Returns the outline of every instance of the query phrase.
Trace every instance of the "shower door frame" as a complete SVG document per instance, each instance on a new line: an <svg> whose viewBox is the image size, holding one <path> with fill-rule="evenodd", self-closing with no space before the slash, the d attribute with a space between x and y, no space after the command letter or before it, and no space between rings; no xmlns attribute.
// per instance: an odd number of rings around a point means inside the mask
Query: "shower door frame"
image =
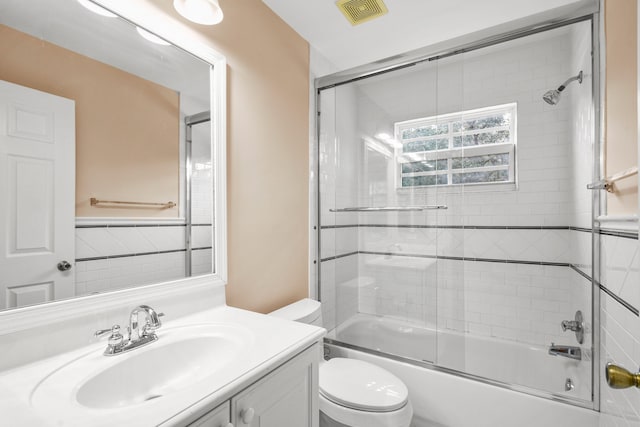
<svg viewBox="0 0 640 427"><path fill-rule="evenodd" d="M185 277L192 277L192 253L193 249L192 244L192 177L193 172L192 155L193 140L192 136L193 132L193 126L204 123L211 122L211 111L205 111L184 117L185 133L185 187L184 185L185 198ZM213 264L211 269L216 270Z"/></svg>
<svg viewBox="0 0 640 427"><path fill-rule="evenodd" d="M321 282L321 211L322 207L320 189L320 140L321 118L320 103L321 91L427 62L445 58L562 27L582 22L591 22L592 72L592 106L594 114L593 135L593 182L600 178L603 167L603 119L604 111L601 90L601 70L604 66L601 61L601 15L597 6L568 11L564 16L538 21L533 18L516 29L478 38L471 42L456 42L462 38L405 54L393 57L388 61L377 62L316 79L314 85L315 103L315 131L313 172L317 178L315 187L316 209L313 227L316 232L316 253L317 261L313 262L316 272L315 290L318 300L322 301ZM604 209L602 197L599 191L594 191L592 195L592 215L591 228L592 262L591 277L587 277L591 282L592 339L591 360L591 402L568 398L548 392L514 384L509 384L440 366L436 364L389 354L328 338L324 339L326 344L352 349L425 368L447 373L460 377L576 406L600 411L600 330L599 237L596 227L596 219Z"/></svg>

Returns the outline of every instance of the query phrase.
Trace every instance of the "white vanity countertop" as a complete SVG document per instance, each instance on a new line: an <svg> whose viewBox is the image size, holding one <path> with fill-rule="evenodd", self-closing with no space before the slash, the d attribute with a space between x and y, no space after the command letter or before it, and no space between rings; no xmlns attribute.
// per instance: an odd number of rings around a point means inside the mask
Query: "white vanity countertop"
<svg viewBox="0 0 640 427"><path fill-rule="evenodd" d="M102 340L86 347L0 373L0 410L1 424L14 427L23 426L43 427L48 426L161 426L183 425L202 415L323 337L326 330L314 326L288 321L243 310L222 306L172 321L169 312L158 332L159 340L144 347L111 357L102 356L107 340ZM160 345L164 333L175 336L183 330L189 332L189 326L215 328L216 324L223 328L241 328L245 333L241 350L228 364L209 379L156 399L137 404L114 408L88 408L77 403L74 396L83 380L96 374L85 367L95 365L97 370L104 370L106 365L123 361L141 351ZM45 396L33 392L48 376L73 361L82 372L75 372L59 381L50 381ZM127 378L121 378L122 387L127 389ZM46 397L51 395L51 401Z"/></svg>

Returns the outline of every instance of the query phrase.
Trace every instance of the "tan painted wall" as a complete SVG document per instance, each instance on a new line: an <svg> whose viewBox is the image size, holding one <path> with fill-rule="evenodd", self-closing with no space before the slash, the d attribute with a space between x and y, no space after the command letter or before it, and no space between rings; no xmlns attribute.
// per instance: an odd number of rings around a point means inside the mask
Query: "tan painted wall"
<svg viewBox="0 0 640 427"><path fill-rule="evenodd" d="M637 165L637 52L637 0L606 0L605 5L606 69L605 118L605 141L606 153L605 172L607 176ZM638 181L636 176L616 182L616 193L607 195L608 215L625 215L637 213L638 199Z"/></svg>
<svg viewBox="0 0 640 427"><path fill-rule="evenodd" d="M227 289L227 301L229 305L260 312L268 312L308 295L309 116L309 44L279 18L260 0L219 0L225 16L221 24L209 27L188 23L173 10L172 1L154 1L153 6L184 23L201 34L212 47L226 56L228 63L228 259L229 278Z"/></svg>
<svg viewBox="0 0 640 427"><path fill-rule="evenodd" d="M0 79L74 100L76 104L76 216L125 217L178 217L178 209L131 209L90 207L89 197L111 200L160 202L179 201L179 97L176 92L118 69L4 26L0 24Z"/></svg>

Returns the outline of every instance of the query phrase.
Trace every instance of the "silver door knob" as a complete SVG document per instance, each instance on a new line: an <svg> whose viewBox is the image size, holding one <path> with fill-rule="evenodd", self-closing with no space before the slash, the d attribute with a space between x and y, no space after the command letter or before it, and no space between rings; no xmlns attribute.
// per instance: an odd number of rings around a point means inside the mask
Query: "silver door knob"
<svg viewBox="0 0 640 427"><path fill-rule="evenodd" d="M57 269L62 272L70 270L72 268L72 264L71 264L67 261L62 261L57 264Z"/></svg>

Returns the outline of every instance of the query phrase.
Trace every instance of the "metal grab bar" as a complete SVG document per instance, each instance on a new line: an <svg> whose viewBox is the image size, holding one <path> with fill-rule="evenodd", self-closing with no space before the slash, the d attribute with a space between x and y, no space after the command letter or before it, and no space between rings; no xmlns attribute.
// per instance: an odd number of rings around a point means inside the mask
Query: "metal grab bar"
<svg viewBox="0 0 640 427"><path fill-rule="evenodd" d="M150 206L157 207L165 209L166 208L172 208L176 206L175 202L158 203L140 202L118 201L99 200L95 198L90 198L90 206L96 206L99 204L114 204L129 205L146 206Z"/></svg>
<svg viewBox="0 0 640 427"><path fill-rule="evenodd" d="M604 189L612 193L615 191L614 185L613 185L616 181L638 174L638 168L639 167L635 166L608 177L596 182L587 185L587 189L596 190Z"/></svg>
<svg viewBox="0 0 640 427"><path fill-rule="evenodd" d="M448 209L447 205L426 205L424 206L418 206L396 207L357 207L347 208L333 209L329 209L330 212L377 212L382 211L386 212L391 211L412 211L435 210L441 210Z"/></svg>

